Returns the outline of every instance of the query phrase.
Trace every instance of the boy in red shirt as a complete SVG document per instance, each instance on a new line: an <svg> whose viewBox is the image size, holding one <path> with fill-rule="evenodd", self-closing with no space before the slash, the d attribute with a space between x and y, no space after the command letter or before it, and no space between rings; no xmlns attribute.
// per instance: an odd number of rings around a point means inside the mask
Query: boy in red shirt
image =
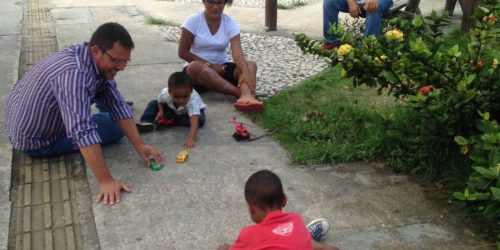
<svg viewBox="0 0 500 250"><path fill-rule="evenodd" d="M326 245L316 241L311 238L311 234L318 240L328 232L328 225L326 220L317 220L310 224L308 228L316 230L316 232L310 232L306 226L298 213L288 213L281 211L288 201L284 193L281 182L278 176L272 172L267 170L260 170L252 175L247 181L245 187L245 197L251 218L257 225L248 226L241 230L237 239L232 246L227 244L218 246L218 250L236 250L245 249L249 250L268 249L293 249L308 250L313 249L318 250L322 249L327 250L339 250L335 247Z"/></svg>

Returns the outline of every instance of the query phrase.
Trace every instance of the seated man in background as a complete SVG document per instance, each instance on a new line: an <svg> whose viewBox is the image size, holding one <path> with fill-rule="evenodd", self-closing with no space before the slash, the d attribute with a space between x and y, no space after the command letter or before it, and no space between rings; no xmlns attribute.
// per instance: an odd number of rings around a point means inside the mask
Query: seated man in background
<svg viewBox="0 0 500 250"><path fill-rule="evenodd" d="M364 32L365 36L373 35L377 36L380 34L384 12L385 14L393 4L392 0L323 0L323 34L326 40L326 41L322 48L329 50L333 49L339 46L339 42L337 37L333 37L327 33L331 25L338 25L338 20L339 12L349 13L351 17L357 18L358 17L366 17L365 28Z"/></svg>

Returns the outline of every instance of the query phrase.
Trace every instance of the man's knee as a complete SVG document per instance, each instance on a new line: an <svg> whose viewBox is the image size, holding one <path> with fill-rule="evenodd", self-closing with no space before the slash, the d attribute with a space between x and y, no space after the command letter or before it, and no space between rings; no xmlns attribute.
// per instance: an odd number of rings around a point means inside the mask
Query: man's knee
<svg viewBox="0 0 500 250"><path fill-rule="evenodd" d="M112 120L110 115L108 114L110 113L98 113L93 116L93 120L97 125L97 131L102 142L102 144L106 144L114 142L122 138L124 135L121 129L116 122Z"/></svg>

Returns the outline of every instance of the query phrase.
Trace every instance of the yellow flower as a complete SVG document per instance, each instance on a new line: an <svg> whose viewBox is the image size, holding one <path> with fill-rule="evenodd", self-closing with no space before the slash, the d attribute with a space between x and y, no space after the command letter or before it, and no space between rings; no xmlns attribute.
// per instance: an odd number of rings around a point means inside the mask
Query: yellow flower
<svg viewBox="0 0 500 250"><path fill-rule="evenodd" d="M393 29L386 32L384 36L389 40L392 41L402 41L404 40L404 36L403 32L397 29Z"/></svg>
<svg viewBox="0 0 500 250"><path fill-rule="evenodd" d="M381 55L383 56L377 57L374 58L374 62L377 63L385 62L387 58L387 56L385 55Z"/></svg>
<svg viewBox="0 0 500 250"><path fill-rule="evenodd" d="M348 54L352 51L353 47L351 45L347 44L344 44L340 46L337 51L337 55L340 56L344 56Z"/></svg>
<svg viewBox="0 0 500 250"><path fill-rule="evenodd" d="M493 60L492 66L495 70L499 64L499 62L495 57Z"/></svg>
<svg viewBox="0 0 500 250"><path fill-rule="evenodd" d="M340 73L342 78L344 78L348 77L348 72L343 68L342 68Z"/></svg>
<svg viewBox="0 0 500 250"><path fill-rule="evenodd" d="M462 155L466 155L469 151L469 149L468 145L464 145L460 147L460 152Z"/></svg>

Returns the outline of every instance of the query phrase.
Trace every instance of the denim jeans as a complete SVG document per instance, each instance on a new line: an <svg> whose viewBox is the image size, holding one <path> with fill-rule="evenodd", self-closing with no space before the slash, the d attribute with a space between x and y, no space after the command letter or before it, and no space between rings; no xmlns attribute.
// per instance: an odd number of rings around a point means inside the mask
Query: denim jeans
<svg viewBox="0 0 500 250"><path fill-rule="evenodd" d="M143 114L140 119L141 122L145 122L154 123L156 116L159 111L158 104L158 100L151 100L148 104ZM174 111L167 106L167 108L165 111L164 117L175 120L175 124L177 125L189 127L190 125L190 118L188 114L181 115L177 115ZM201 108L199 118L199 128L203 127L205 122L205 118L204 109Z"/></svg>
<svg viewBox="0 0 500 250"><path fill-rule="evenodd" d="M124 135L120 128L111 118L109 113L104 112L93 115L92 119L97 125L97 132L102 141L101 144L103 145L111 143L120 140ZM80 149L73 143L74 142L65 135L57 140L51 145L38 149L28 150L22 151L32 157L51 157L74 152L78 151Z"/></svg>
<svg viewBox="0 0 500 250"><path fill-rule="evenodd" d="M337 25L339 12L349 12L349 8L346 0L323 0L323 34L325 38L327 43L339 44L338 38L332 36L327 33L331 25ZM378 0L377 9L374 13L366 13L365 28L365 36L373 35L378 36L380 33L383 18L383 14L392 6L392 0ZM364 8L364 6L360 6L360 8Z"/></svg>

